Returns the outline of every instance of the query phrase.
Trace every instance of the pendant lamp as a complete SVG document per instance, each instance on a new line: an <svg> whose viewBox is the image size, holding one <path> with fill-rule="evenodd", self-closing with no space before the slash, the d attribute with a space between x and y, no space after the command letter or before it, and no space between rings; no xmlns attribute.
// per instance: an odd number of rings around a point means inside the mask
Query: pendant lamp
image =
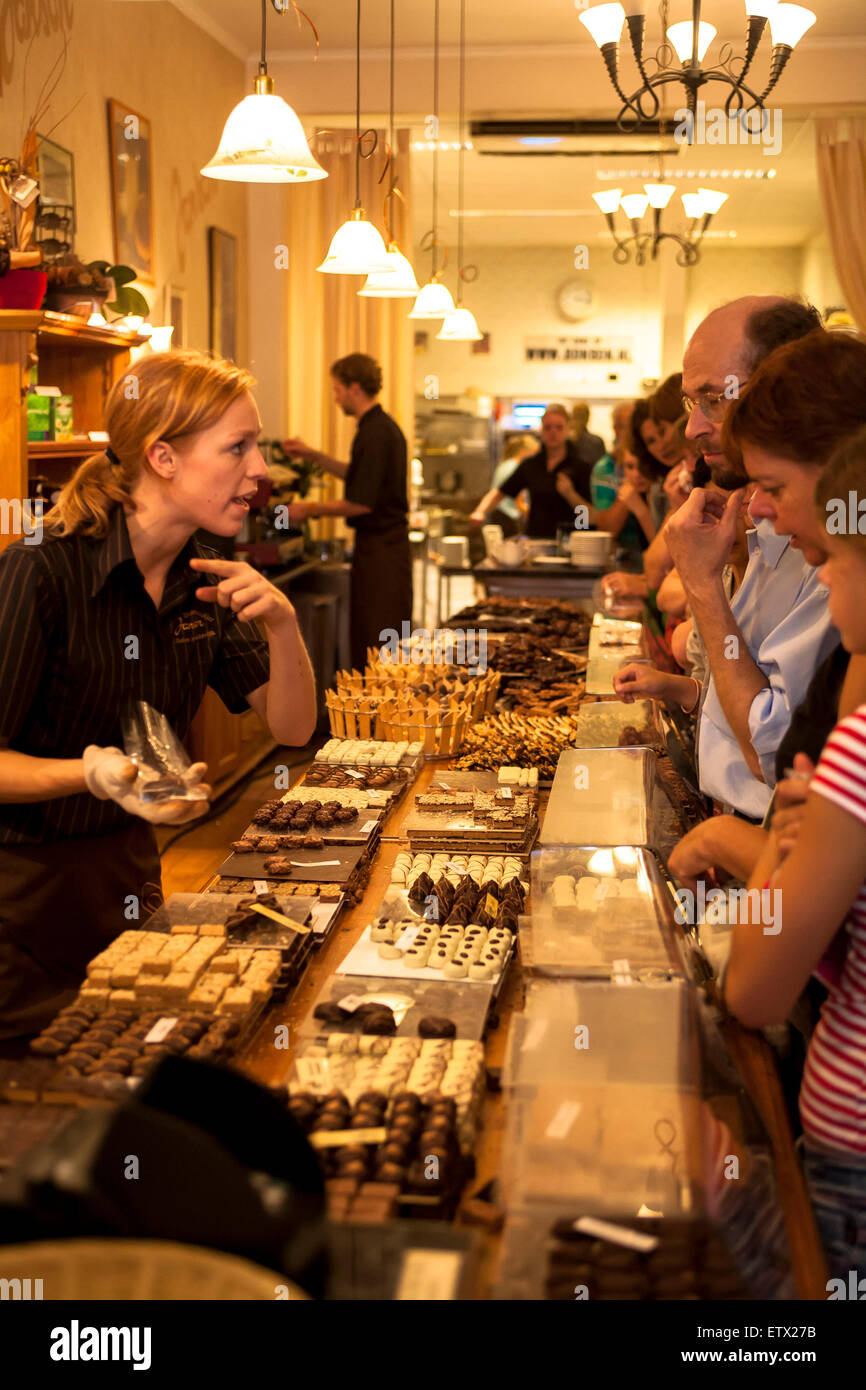
<svg viewBox="0 0 866 1390"><path fill-rule="evenodd" d="M361 0L356 2L356 115L355 148L355 205L349 218L338 229L332 239L327 255L317 270L324 273L362 275L378 272L385 274L393 272L393 266L388 260L386 246L376 227L368 220L360 201L360 22Z"/></svg>
<svg viewBox="0 0 866 1390"><path fill-rule="evenodd" d="M473 314L462 304L462 288L464 281L463 239L464 171L465 138L464 134L465 112L465 0L460 0L459 77L460 101L458 171L458 297L456 306L446 317L437 336L438 341L479 341L482 337Z"/></svg>
<svg viewBox="0 0 866 1390"><path fill-rule="evenodd" d="M410 319L418 320L443 318L455 308L450 291L439 281L438 258L438 178L439 138L439 0L434 1L434 79L433 102L434 132L432 205L432 230L429 235L432 258L431 278L422 289L409 315Z"/></svg>
<svg viewBox="0 0 866 1390"><path fill-rule="evenodd" d="M389 213L389 201L395 192L397 180L393 177L385 202L385 221L389 237L387 253L389 269L386 273L376 272L369 275L364 285L357 293L362 297L397 298L415 298L420 292L411 263L400 251L396 241L390 236ZM395 0L391 0L390 7L390 110L389 131L391 160L395 160L395 110L394 87L395 59L394 49L395 41L394 10Z"/></svg>
<svg viewBox="0 0 866 1390"><path fill-rule="evenodd" d="M266 0L261 1L261 54L254 94L246 96L231 112L224 127L217 152L200 173L206 177L229 181L257 183L278 183L311 181L326 178L327 174L311 153L300 121L293 109L280 97L275 95L273 78L267 74L266 47Z"/></svg>

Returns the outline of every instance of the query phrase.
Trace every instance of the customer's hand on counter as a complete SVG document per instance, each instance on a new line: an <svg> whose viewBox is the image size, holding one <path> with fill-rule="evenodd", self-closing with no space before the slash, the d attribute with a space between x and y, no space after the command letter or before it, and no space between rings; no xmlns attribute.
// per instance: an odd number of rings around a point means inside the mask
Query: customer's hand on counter
<svg viewBox="0 0 866 1390"><path fill-rule="evenodd" d="M727 498L718 492L696 487L678 510L670 516L665 525L665 539L676 568L687 591L694 592L707 583L719 582L735 539L743 492L740 488Z"/></svg>
<svg viewBox="0 0 866 1390"><path fill-rule="evenodd" d="M615 693L625 703L632 703L637 699L667 699L671 695L669 674L658 670L651 666L636 662L630 662L620 669L613 677Z"/></svg>
<svg viewBox="0 0 866 1390"><path fill-rule="evenodd" d="M714 866L714 837L717 827L715 821L727 819L724 817L712 817L690 830L674 848L668 859L668 870L685 887L694 892L698 879L710 877Z"/></svg>
<svg viewBox="0 0 866 1390"><path fill-rule="evenodd" d="M138 767L119 748L90 745L83 752L83 770L87 789L99 800L112 800L128 813L153 824L182 824L203 816L209 809L210 786L202 780L208 771L205 763L194 763L181 778L188 790L194 790L198 795L197 800L171 800L156 802L144 801L137 786L139 775Z"/></svg>
<svg viewBox="0 0 866 1390"><path fill-rule="evenodd" d="M616 571L603 576L601 582L602 592L613 597L644 597L647 592L647 582L644 575Z"/></svg>
<svg viewBox="0 0 866 1390"><path fill-rule="evenodd" d="M262 574L247 563L206 558L197 558L190 561L190 566L199 571L224 576L217 585L205 586L196 590L196 597L207 602L215 602L223 607L232 609L241 621L261 620L267 629L276 629L296 621L295 612L287 596Z"/></svg>

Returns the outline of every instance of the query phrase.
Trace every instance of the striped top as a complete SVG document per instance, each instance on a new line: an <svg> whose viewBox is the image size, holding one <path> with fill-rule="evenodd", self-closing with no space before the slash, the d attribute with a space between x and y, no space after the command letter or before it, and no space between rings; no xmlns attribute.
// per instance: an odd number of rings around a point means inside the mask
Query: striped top
<svg viewBox="0 0 866 1390"><path fill-rule="evenodd" d="M221 580L189 569L190 558L224 558L192 537L170 566L158 612L147 592L131 546L124 511L119 505L112 513L107 535L100 539L77 534L61 536L47 528L38 546L16 541L0 553L0 736L16 751L43 758L80 758L87 744L122 747L121 719L130 702L143 699L165 716L183 741L208 685L215 689L231 713L248 709L246 696L269 680L268 647L255 624L239 622L232 610L195 598L195 590ZM0 843L40 844L70 837L100 834L129 825L129 815L113 802L85 793L36 803L0 804Z"/></svg>
<svg viewBox="0 0 866 1390"><path fill-rule="evenodd" d="M801 1087L799 1105L804 1131L828 1147L866 1154L866 878L849 911L846 927L848 939L843 966L821 1010L821 1017L810 1042ZM843 808L862 823L866 823L866 705L861 705L853 714L838 723L828 739L810 785L812 790Z"/></svg>

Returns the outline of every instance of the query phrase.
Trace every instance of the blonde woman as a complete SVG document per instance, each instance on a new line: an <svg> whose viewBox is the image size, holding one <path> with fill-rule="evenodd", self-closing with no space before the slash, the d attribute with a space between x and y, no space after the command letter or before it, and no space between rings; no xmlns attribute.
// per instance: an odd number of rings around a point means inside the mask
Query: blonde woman
<svg viewBox="0 0 866 1390"><path fill-rule="evenodd" d="M313 673L289 599L248 564L229 561L194 538L199 529L228 538L236 536L266 467L257 443L260 426L249 374L232 364L189 352L146 356L115 385L106 404L105 423L110 445L81 465L46 518L42 544L12 543L0 557L0 1038L25 1035L41 1028L79 985L87 961L115 935L147 914L142 905L159 898L161 869L151 822L179 823L205 811L208 800L147 805L132 791L135 769L120 750L122 716L132 701L143 699L164 715L183 740L208 685L234 714L253 707L280 743L303 746L313 733L316 711ZM196 764L188 779L204 788L205 765Z"/></svg>

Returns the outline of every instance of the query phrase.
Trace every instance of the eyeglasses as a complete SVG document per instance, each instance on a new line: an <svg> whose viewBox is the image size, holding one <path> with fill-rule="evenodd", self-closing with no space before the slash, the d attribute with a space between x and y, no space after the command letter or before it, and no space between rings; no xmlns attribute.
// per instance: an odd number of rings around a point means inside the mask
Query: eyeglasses
<svg viewBox="0 0 866 1390"><path fill-rule="evenodd" d="M707 420L714 423L720 422L725 416L731 397L723 392L718 394L703 392L692 398L684 394L682 398L683 408L689 417L695 409L699 409Z"/></svg>

